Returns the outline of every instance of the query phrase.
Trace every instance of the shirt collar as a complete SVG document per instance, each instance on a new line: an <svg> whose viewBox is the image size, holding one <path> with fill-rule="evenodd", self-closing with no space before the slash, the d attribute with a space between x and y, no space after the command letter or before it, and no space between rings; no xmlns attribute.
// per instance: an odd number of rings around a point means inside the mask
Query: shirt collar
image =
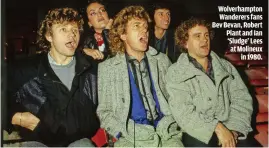
<svg viewBox="0 0 269 148"><path fill-rule="evenodd" d="M64 66L62 64L58 64L51 56L49 51L48 55L48 59L50 64L56 65L59 66ZM73 56L70 62L67 64L66 65L70 64L74 59L74 56Z"/></svg>
<svg viewBox="0 0 269 148"><path fill-rule="evenodd" d="M202 66L196 59L192 57L188 54L187 53L189 61L198 69L199 69L207 74L212 70L212 58L209 54L208 59L208 66L206 70L204 70Z"/></svg>

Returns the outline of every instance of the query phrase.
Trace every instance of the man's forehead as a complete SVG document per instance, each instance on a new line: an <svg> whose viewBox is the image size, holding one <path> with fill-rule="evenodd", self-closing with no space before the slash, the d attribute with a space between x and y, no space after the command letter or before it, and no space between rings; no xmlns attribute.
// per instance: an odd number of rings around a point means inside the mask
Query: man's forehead
<svg viewBox="0 0 269 148"><path fill-rule="evenodd" d="M157 9L156 8L155 13L166 12L170 12L170 10L166 8L160 8L162 9Z"/></svg>
<svg viewBox="0 0 269 148"><path fill-rule="evenodd" d="M74 27L78 27L78 24L75 22L64 22L60 23L57 23L53 25L57 28L60 27L65 27L69 26Z"/></svg>
<svg viewBox="0 0 269 148"><path fill-rule="evenodd" d="M197 25L193 27L188 30L189 33L191 34L204 33L208 33L208 28L205 26L201 25Z"/></svg>
<svg viewBox="0 0 269 148"><path fill-rule="evenodd" d="M133 18L128 22L132 24L137 23L147 23L147 21L145 19L141 18Z"/></svg>

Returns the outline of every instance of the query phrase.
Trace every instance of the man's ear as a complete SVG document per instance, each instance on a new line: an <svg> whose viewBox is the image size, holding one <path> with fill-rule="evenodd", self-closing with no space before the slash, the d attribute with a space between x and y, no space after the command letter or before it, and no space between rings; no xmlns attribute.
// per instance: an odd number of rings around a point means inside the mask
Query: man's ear
<svg viewBox="0 0 269 148"><path fill-rule="evenodd" d="M188 49L188 45L187 42L185 42L184 47L186 49Z"/></svg>
<svg viewBox="0 0 269 148"><path fill-rule="evenodd" d="M50 33L46 33L46 36L45 34L46 39L50 42L52 42L52 37Z"/></svg>
<svg viewBox="0 0 269 148"><path fill-rule="evenodd" d="M126 34L122 34L121 36L120 34L120 38L124 41L126 40Z"/></svg>

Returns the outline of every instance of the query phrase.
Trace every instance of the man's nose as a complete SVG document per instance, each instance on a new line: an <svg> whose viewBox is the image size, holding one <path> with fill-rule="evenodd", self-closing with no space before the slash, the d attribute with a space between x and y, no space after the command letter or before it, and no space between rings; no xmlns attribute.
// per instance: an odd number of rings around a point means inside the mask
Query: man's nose
<svg viewBox="0 0 269 148"><path fill-rule="evenodd" d="M75 31L71 30L69 31L68 32L68 36L73 37L77 36L76 35Z"/></svg>
<svg viewBox="0 0 269 148"><path fill-rule="evenodd" d="M202 41L207 42L208 42L209 38L208 37L204 35L203 37L202 35Z"/></svg>
<svg viewBox="0 0 269 148"><path fill-rule="evenodd" d="M142 27L142 32L147 32L148 31L148 27L146 25Z"/></svg>
<svg viewBox="0 0 269 148"><path fill-rule="evenodd" d="M163 18L165 21L168 21L170 17L168 15L164 15Z"/></svg>

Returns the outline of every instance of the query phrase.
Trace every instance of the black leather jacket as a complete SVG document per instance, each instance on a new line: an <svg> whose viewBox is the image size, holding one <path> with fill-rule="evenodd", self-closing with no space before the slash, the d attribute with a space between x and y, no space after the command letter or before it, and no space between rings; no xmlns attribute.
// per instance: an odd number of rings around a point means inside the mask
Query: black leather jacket
<svg viewBox="0 0 269 148"><path fill-rule="evenodd" d="M49 64L47 54L42 55L37 58L21 61L13 66L9 72L9 76L11 81L9 92L12 93L9 105L10 121L15 112L30 112L39 118L40 122L33 132L32 132L21 127L20 134L26 140L32 140L39 141L49 146L66 146L76 140L83 138L90 138L94 136L100 125L96 114L97 98L97 76L92 71L88 62L80 52L76 52L76 60L75 75L70 92L68 89L59 79L54 72Z"/></svg>
<svg viewBox="0 0 269 148"><path fill-rule="evenodd" d="M79 47L81 49L87 48L94 49L98 49L97 41L96 40L94 36L95 33L93 29L91 29L83 33L83 35L80 41L81 41ZM105 49L103 53L104 53L104 59L100 61L102 61L105 60L109 55L110 54L109 50L109 46L108 37L109 30L105 29L102 32L102 36L104 41L105 47Z"/></svg>

